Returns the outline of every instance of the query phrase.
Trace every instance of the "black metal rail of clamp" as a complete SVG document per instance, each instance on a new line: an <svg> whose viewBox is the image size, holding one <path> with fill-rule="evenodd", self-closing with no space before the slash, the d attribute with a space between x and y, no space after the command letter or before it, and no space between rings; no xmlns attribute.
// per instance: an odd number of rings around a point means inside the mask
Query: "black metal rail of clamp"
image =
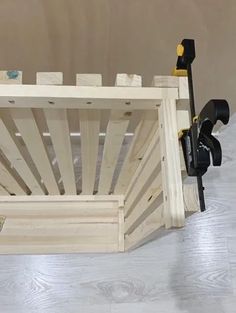
<svg viewBox="0 0 236 313"><path fill-rule="evenodd" d="M187 76L188 78L189 98L192 124L189 129L182 130L180 138L182 145L184 156L187 173L190 176L196 176L197 178L200 207L200 211L205 211L204 188L202 182L202 177L206 172L211 163L211 157L213 166L220 166L222 161L222 152L220 143L212 134L213 128L219 119L224 124L228 123L230 114L229 110L229 106L226 100L220 99L214 99L209 101L203 108L199 115L196 117L194 98L192 71L191 65L195 57L195 44L193 39L184 39L177 48L177 53L178 57L176 67L174 71L174 75L181 76Z"/></svg>

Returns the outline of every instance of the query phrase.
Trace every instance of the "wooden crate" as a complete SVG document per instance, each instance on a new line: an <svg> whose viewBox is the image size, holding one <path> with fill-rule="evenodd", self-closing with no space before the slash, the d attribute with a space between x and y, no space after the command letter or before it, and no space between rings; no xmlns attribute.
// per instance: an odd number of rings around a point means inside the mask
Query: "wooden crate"
<svg viewBox="0 0 236 313"><path fill-rule="evenodd" d="M37 73L37 85L22 85L22 73L16 71L0 72L0 195L0 253L64 253L87 252L122 252L136 247L154 238L161 227L183 227L185 218L185 212L195 212L199 210L196 183L185 183L185 171L182 154L178 140L178 131L189 126L188 94L186 78L155 76L152 87L142 87L141 77L137 75L117 74L115 87L102 87L102 79L100 74L76 74L76 86L62 86L63 73Z"/></svg>

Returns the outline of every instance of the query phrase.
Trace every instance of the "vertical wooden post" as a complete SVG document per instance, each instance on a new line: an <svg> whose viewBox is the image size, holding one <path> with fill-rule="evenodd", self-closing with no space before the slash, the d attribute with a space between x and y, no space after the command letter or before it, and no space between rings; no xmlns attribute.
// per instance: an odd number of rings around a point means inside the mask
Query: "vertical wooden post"
<svg viewBox="0 0 236 313"><path fill-rule="evenodd" d="M180 162L179 146L178 139L177 123L176 108L176 100L163 100L161 105L159 108L159 120L161 147L161 156L163 188L164 196L164 214L165 224L167 228L174 227L180 227L184 225L184 207L182 187L181 169Z"/></svg>

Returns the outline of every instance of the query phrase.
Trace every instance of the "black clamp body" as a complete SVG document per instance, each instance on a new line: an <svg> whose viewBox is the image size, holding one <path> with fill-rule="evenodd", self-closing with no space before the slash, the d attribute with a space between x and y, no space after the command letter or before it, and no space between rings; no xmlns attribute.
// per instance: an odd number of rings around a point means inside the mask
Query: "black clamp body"
<svg viewBox="0 0 236 313"><path fill-rule="evenodd" d="M182 135L181 140L187 172L189 176L196 176L200 175L203 176L207 171L212 159L213 166L220 166L222 162L222 151L220 143L212 134L213 127L219 119L223 124L227 124L229 120L229 106L226 100L210 100L205 106L202 110L199 116L195 120L189 130L184 130Z"/></svg>
<svg viewBox="0 0 236 313"><path fill-rule="evenodd" d="M204 196L202 182L202 177L207 171L212 159L213 166L220 166L222 161L222 152L220 143L212 134L213 128L219 119L224 124L228 123L230 114L229 110L229 106L226 100L221 100L217 99L211 100L205 105L198 117L196 117L195 110L193 85L191 64L195 58L195 47L194 40L185 38L177 48L177 53L178 57L175 71L176 75L185 71L188 78L189 94L192 123L191 127L186 130L182 130L181 140L187 172L189 176L197 176L199 196L201 211L205 210Z"/></svg>

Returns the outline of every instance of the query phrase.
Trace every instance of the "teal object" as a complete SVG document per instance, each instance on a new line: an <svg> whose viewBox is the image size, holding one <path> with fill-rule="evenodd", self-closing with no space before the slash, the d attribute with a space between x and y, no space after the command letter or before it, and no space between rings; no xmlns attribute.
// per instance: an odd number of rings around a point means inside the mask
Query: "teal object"
<svg viewBox="0 0 236 313"><path fill-rule="evenodd" d="M19 75L19 71L14 70L12 71L7 71L7 75L9 79L17 79Z"/></svg>

